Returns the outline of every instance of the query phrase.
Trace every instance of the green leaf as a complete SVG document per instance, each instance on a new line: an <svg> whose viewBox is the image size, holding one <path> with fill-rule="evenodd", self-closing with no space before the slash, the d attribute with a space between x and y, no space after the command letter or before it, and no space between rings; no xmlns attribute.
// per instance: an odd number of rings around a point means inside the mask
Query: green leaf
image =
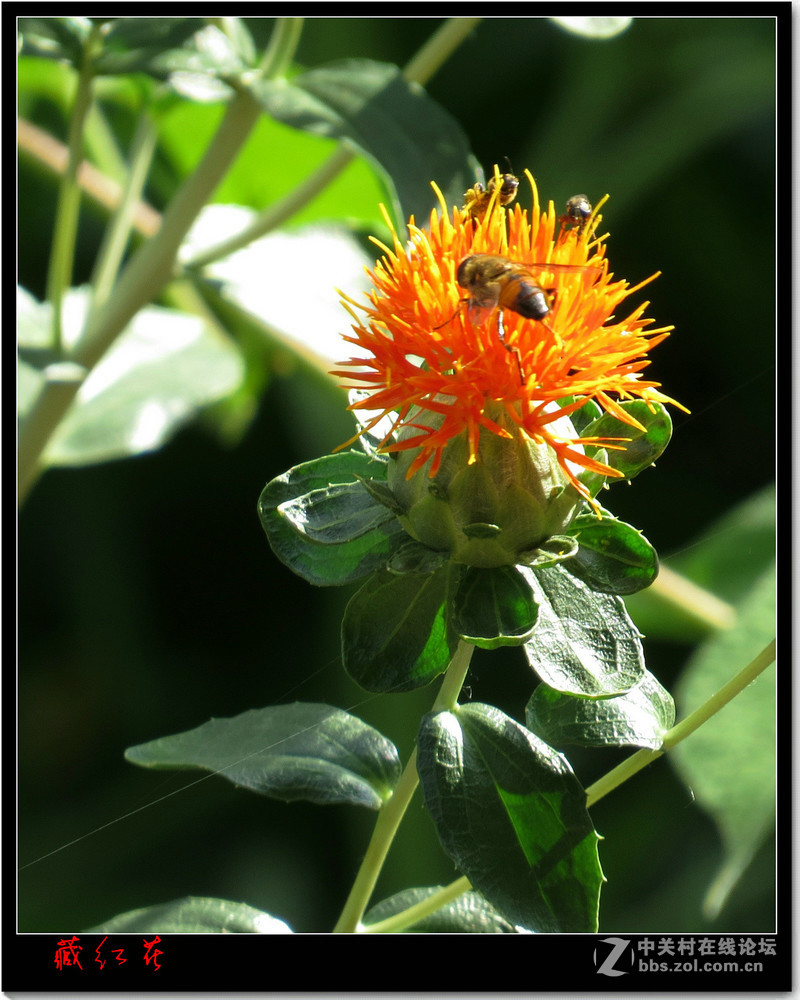
<svg viewBox="0 0 800 1000"><path fill-rule="evenodd" d="M576 539L568 536L553 535L546 539L536 548L520 554L518 558L518 564L533 568L551 566L571 559L578 550L578 543Z"/></svg>
<svg viewBox="0 0 800 1000"><path fill-rule="evenodd" d="M188 50L181 50L181 46L199 31L207 34L214 33L224 40L224 35L216 28L207 24L203 18L164 17L116 18L105 27L103 50L94 61L94 68L97 73L110 75L146 72L164 80L173 65L173 60L181 60L192 55ZM219 45L216 50L216 72L221 72L228 63L220 59Z"/></svg>
<svg viewBox="0 0 800 1000"><path fill-rule="evenodd" d="M403 930L406 933L524 933L524 929L516 927L510 923L478 892L468 891ZM437 893L442 887L423 887L406 889L380 902L368 910L363 921L366 927L392 917L429 898Z"/></svg>
<svg viewBox="0 0 800 1000"><path fill-rule="evenodd" d="M279 505L278 512L300 533L320 544L332 545L354 540L390 521L395 519L395 515L384 506L376 502L360 482L337 484L313 491Z"/></svg>
<svg viewBox="0 0 800 1000"><path fill-rule="evenodd" d="M470 881L509 922L537 932L596 932L602 874L597 853L598 838L585 808L586 794L563 757L494 706L472 703L453 711L428 715L423 719L418 742L418 769L426 803L446 853Z"/></svg>
<svg viewBox="0 0 800 1000"><path fill-rule="evenodd" d="M591 515L581 515L570 525L569 534L576 536L579 543L577 554L564 566L568 571L583 580L594 590L610 594L627 595L643 589L650 585L658 574L658 559L655 550L639 531L627 524L612 518L598 518Z"/></svg>
<svg viewBox="0 0 800 1000"><path fill-rule="evenodd" d="M400 762L394 745L369 725L344 711L323 704L297 703L250 710L232 718L212 720L190 731L154 740L128 749L125 754L127 760L142 766L163 769L201 768L216 773L237 785L267 796L287 801L304 800L319 804L348 803L378 809L390 795L400 773Z"/></svg>
<svg viewBox="0 0 800 1000"><path fill-rule="evenodd" d="M582 398L582 405L569 414L569 419L579 435L583 435L588 426L602 416L604 412L597 402L591 399L571 395L558 400L558 407L563 408Z"/></svg>
<svg viewBox="0 0 800 1000"><path fill-rule="evenodd" d="M698 803L712 816L723 839L724 859L707 895L703 906L708 918L714 918L773 826L776 803L776 670L773 664L728 705L669 753L668 757L691 789ZM745 666L776 636L776 588L774 567L764 573L738 605L737 625L719 633L698 648L686 667L675 690L682 717L698 707Z"/></svg>
<svg viewBox="0 0 800 1000"><path fill-rule="evenodd" d="M234 345L198 317L150 305L139 312L88 376L44 453L45 465L79 466L141 454L158 449L203 408L235 391L244 376L243 359ZM18 313L25 324L25 338L42 341L50 324L51 306L37 302L22 289L18 290ZM89 299L89 289L71 289L65 297L63 311L65 347L73 347L83 326ZM34 324L44 324L38 338L31 332Z"/></svg>
<svg viewBox="0 0 800 1000"><path fill-rule="evenodd" d="M242 903L221 899L189 896L168 903L155 905L130 911L116 916L91 929L85 933L247 933L274 934L293 933L285 922L262 911Z"/></svg>
<svg viewBox="0 0 800 1000"><path fill-rule="evenodd" d="M581 433L587 437L618 438L631 439L625 442L617 441L617 445L624 445L624 450L607 449L606 464L622 473L626 480L632 479L640 472L652 465L665 449L672 435L672 420L666 408L661 403L648 403L641 400L622 401L619 405L644 427L644 431L625 423L608 413L589 424Z"/></svg>
<svg viewBox="0 0 800 1000"><path fill-rule="evenodd" d="M199 30L206 27L206 19L195 17L130 17L113 19L104 27L104 42L107 47L123 49L130 51L146 49L160 51L180 47Z"/></svg>
<svg viewBox="0 0 800 1000"><path fill-rule="evenodd" d="M460 200L474 173L467 140L459 124L417 85L404 80L398 67L365 59L349 59L335 62L313 69L290 80L272 81L262 80L252 85L253 93L271 116L295 128L341 140L356 148L381 168L396 189L395 215L404 220L412 213L419 220L425 219L437 202L429 183L435 179L448 198Z"/></svg>
<svg viewBox="0 0 800 1000"><path fill-rule="evenodd" d="M406 509L400 504L392 491L385 482L361 477L356 478L373 498L397 516L401 516L407 513ZM358 443L365 447L365 451L371 457L386 461L386 456L379 456L374 450L370 441L360 438Z"/></svg>
<svg viewBox="0 0 800 1000"><path fill-rule="evenodd" d="M684 546L680 554L670 557L669 564L672 569L687 576L700 586L729 601L737 602L748 594L759 575L772 568L776 553L776 485L772 483L738 504L712 523L701 535Z"/></svg>
<svg viewBox="0 0 800 1000"><path fill-rule="evenodd" d="M449 554L431 549L421 543L411 540L399 547L387 563L386 569L391 573L399 575L409 574L424 575L431 574L443 566L449 559Z"/></svg>
<svg viewBox="0 0 800 1000"><path fill-rule="evenodd" d="M43 17L35 18L21 17L18 22L18 29L23 41L22 54L65 60L76 66L80 65L84 46L92 30L92 21L85 17Z"/></svg>
<svg viewBox="0 0 800 1000"><path fill-rule="evenodd" d="M653 749L661 748L664 734L675 724L675 708L673 699L653 675L648 671L637 685L624 694L604 699L588 699L564 694L554 690L544 683L538 685L526 707L526 725L535 733L552 746L559 748L566 744L575 744L583 746L634 746Z"/></svg>
<svg viewBox="0 0 800 1000"><path fill-rule="evenodd" d="M448 565L427 576L381 573L369 579L347 604L342 625L342 654L345 670L361 687L373 692L406 691L426 685L446 670L458 644L458 638L447 622L445 603L449 572Z"/></svg>
<svg viewBox="0 0 800 1000"><path fill-rule="evenodd" d="M340 484L362 487L356 483L356 475L378 478L385 476L385 463L373 461L363 452L347 451L317 459L297 466L268 483L259 498L258 509L260 520L275 555L294 572L312 584L323 586L341 585L362 578L383 566L397 548L409 539L394 516L351 541L335 544L322 544L299 532L280 510L282 506L308 494Z"/></svg>
<svg viewBox="0 0 800 1000"><path fill-rule="evenodd" d="M540 604L537 626L524 648L529 664L549 686L564 693L593 698L622 694L639 682L645 671L641 637L628 615L620 597L595 592L580 580L570 574L560 565L534 570L519 568L530 580L535 600Z"/></svg>
<svg viewBox="0 0 800 1000"><path fill-rule="evenodd" d="M293 230L312 223L321 231L323 226L337 239L337 247L310 234L304 245L291 238L295 232L274 232L235 256L235 263L220 276L221 261L214 263L212 274L247 291L247 306L261 315L281 306L280 316L314 333L317 313L323 303L338 310L340 323L344 316L333 289L339 288L353 295L353 283L342 276L342 270L354 274L358 245L351 230L359 229L388 239L388 230L379 210L379 203L389 201L383 175L363 157L357 157L310 201L306 201L286 224ZM262 114L251 132L246 145L194 224L191 236L202 250L251 221L245 206L260 211L294 195L297 187L322 167L338 147L334 140L295 130ZM219 127L220 107L177 100L160 120L159 145L171 166L175 184L196 168L200 155ZM288 285L294 312L282 303L283 295L264 296L263 277L266 269L275 276L274 287L284 290ZM359 265L362 281L364 262L374 265L377 252L367 253L361 248ZM319 285L308 281L308 260L314 260ZM215 214L218 209L231 216L225 232L219 232L226 223ZM316 315L307 323L304 314L310 304ZM265 171L264 163L280 163L281 169ZM340 223L345 205L347 229ZM304 310L297 310L297 301L303 301ZM335 358L341 354L341 340ZM211 212L209 225L204 218Z"/></svg>
<svg viewBox="0 0 800 1000"><path fill-rule="evenodd" d="M461 574L452 602L451 615L453 626L462 638L476 646L491 649L506 645L521 645L532 633L536 623L537 607L532 595L530 584L520 572L512 567L507 566L490 569L466 567Z"/></svg>

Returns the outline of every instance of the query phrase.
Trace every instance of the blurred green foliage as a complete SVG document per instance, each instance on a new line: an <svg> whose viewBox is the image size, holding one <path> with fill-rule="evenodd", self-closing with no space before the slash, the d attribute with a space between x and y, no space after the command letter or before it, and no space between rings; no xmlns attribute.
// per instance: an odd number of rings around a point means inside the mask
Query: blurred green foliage
<svg viewBox="0 0 800 1000"><path fill-rule="evenodd" d="M225 436L212 415L185 429L158 452L102 465L48 470L29 497L19 522L19 930L50 931L95 926L117 913L190 895L229 898L266 910L301 931L326 931L336 919L368 839L374 817L345 806L284 805L236 790L223 780L169 775L159 781L123 761L124 748L247 710L299 699L345 707L387 735L407 758L417 720L433 699L430 689L389 697L369 696L346 678L339 657L339 626L349 591L313 588L290 573L270 552L255 512L263 484L287 468L330 451L353 433L339 392L285 351L269 351L256 410L239 435ZM774 480L775 284L775 74L777 25L773 17L648 18L600 42L568 34L545 18L485 19L425 88L459 122L484 170L496 162L534 173L542 198L560 205L575 192L612 196L603 211L614 272L633 282L663 272L645 291L658 324L675 324L675 333L652 355L653 370L666 391L693 412L673 412L674 438L655 468L612 493L613 514L643 530L663 559L702 535L712 522ZM702 915L703 896L722 862L722 843L712 822L663 758L592 809L607 881L601 900L601 931L768 931L774 927L773 848L769 836L716 918ZM303 69L337 58L369 58L404 65L440 22L415 18L311 18L306 23L296 58ZM256 209L268 204L335 144L264 123L220 192ZM201 153L222 111L214 106L176 104L166 115L145 196L161 210ZM56 178L23 154L19 174L20 284L43 299L57 188ZM411 807L379 885L376 901L408 887L448 882L453 874L424 811ZM477 651L468 681L470 695L520 718L534 682L520 650ZM20 114L64 140L67 107L55 64L25 58L20 73ZM361 233L380 218L361 201L385 199L384 183L356 162L308 217L349 219ZM115 154L104 135L126 150L135 127L136 82L129 101L106 106L106 129L89 130L89 157L111 173ZM692 649L678 637L655 638L645 641L648 668L671 691ZM81 215L73 284L87 282L105 223L102 211L87 202ZM622 758L619 750L569 753L580 780L587 785ZM245 19L261 47L270 35L270 19ZM316 261L309 259L305 281L315 282ZM735 547L736 523L723 526Z"/></svg>

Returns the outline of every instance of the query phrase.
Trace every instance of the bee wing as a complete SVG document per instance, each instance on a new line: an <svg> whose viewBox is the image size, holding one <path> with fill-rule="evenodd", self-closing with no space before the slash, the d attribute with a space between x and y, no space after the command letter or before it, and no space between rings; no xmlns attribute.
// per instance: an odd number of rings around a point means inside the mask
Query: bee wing
<svg viewBox="0 0 800 1000"><path fill-rule="evenodd" d="M588 271L599 271L600 264L592 264L580 265L532 262L524 265L530 269L549 271L556 273L580 273Z"/></svg>
<svg viewBox="0 0 800 1000"><path fill-rule="evenodd" d="M492 316L496 309L498 304L497 299L493 301L485 299L478 301L470 298L467 310L468 318L473 326L478 326L482 324Z"/></svg>

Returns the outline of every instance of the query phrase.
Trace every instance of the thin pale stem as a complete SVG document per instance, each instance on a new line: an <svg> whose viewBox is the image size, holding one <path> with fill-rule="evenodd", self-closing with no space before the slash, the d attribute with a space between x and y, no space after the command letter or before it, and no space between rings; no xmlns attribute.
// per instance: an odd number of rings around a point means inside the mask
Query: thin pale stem
<svg viewBox="0 0 800 1000"><path fill-rule="evenodd" d="M37 162L53 173L60 176L66 171L69 158L67 146L25 119L19 118L18 123L18 142L20 151L32 156ZM116 211L122 199L122 186L84 159L80 164L77 175L77 182L83 193L95 204L109 212ZM134 207L133 226L138 234L147 237L154 235L160 227L161 215L149 205L140 201Z"/></svg>
<svg viewBox="0 0 800 1000"><path fill-rule="evenodd" d="M482 20L479 16L474 18L451 18L438 28L406 65L402 74L406 80L424 84L432 77L450 56Z"/></svg>
<svg viewBox="0 0 800 1000"><path fill-rule="evenodd" d="M649 589L652 594L663 599L705 625L717 629L725 629L732 626L736 619L736 611L732 606L662 563L658 576Z"/></svg>
<svg viewBox="0 0 800 1000"><path fill-rule="evenodd" d="M366 925L362 928L365 933L391 933L401 931L417 923L459 897L471 888L471 882L465 877L461 877L445 887L440 888L421 901L394 915L381 921Z"/></svg>
<svg viewBox="0 0 800 1000"><path fill-rule="evenodd" d="M305 18L299 17L279 18L264 54L259 69L259 75L266 79L277 79L283 77L289 69L301 37Z"/></svg>
<svg viewBox="0 0 800 1000"><path fill-rule="evenodd" d="M56 354L61 354L63 344L62 311L63 298L71 283L80 204L80 187L77 181L77 176L82 157L84 127L92 101L92 74L90 53L92 40L90 37L84 51L84 58L78 77L75 99L70 121L67 147L68 151L67 165L60 183L52 246L46 285L47 298L52 306L53 347Z"/></svg>
<svg viewBox="0 0 800 1000"><path fill-rule="evenodd" d="M132 147L127 182L123 190L120 203L109 225L97 258L92 281L94 291L92 306L93 311L102 306L110 294L131 235L134 213L144 187L156 145L157 131L146 111L140 119Z"/></svg>
<svg viewBox="0 0 800 1000"><path fill-rule="evenodd" d="M334 929L335 933L351 933L357 931L391 845L407 808L419 782L416 764L417 755L415 748L391 798L382 806L367 850L341 915ZM458 647L446 673L432 711L450 710L454 709L466 676L474 647L462 642Z"/></svg>

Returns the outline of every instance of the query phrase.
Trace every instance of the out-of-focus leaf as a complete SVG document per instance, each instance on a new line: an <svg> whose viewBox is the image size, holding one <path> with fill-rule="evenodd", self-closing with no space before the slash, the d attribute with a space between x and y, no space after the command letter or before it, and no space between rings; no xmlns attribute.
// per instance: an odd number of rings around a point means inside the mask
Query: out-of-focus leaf
<svg viewBox="0 0 800 1000"><path fill-rule="evenodd" d="M259 240L206 268L206 274L220 284L219 294L259 319L265 326L265 331L303 356L312 357L325 372L335 362L351 353L351 347L341 339L351 321L341 304L337 288L355 298L369 286L363 268L374 265L374 260L367 256L350 233L332 226L314 226L297 233L275 233ZM234 206L208 206L202 213L180 253L183 260L243 229L254 217L253 212Z"/></svg>
<svg viewBox="0 0 800 1000"><path fill-rule="evenodd" d="M776 501L775 488L772 484L732 509L708 527L699 538L689 540L680 553L663 561L663 565L686 577L693 583L728 602L736 602L746 594L758 576L774 562L776 549ZM706 636L711 627L693 616L690 609L684 610L661 597L657 586L625 599L630 611L639 628L648 636L690 642Z"/></svg>
<svg viewBox="0 0 800 1000"><path fill-rule="evenodd" d="M614 37L624 31L631 25L633 18L629 17L597 16L550 17L550 19L565 30L583 37L593 39L605 39Z"/></svg>
<svg viewBox="0 0 800 1000"><path fill-rule="evenodd" d="M103 74L125 74L139 72L151 73L160 78L165 78L171 65L171 58L180 60L184 55L190 55L189 50L180 49L195 33L208 34L212 33L224 40L224 35L216 28L206 24L203 18L169 17L114 18L105 27L103 33L103 48L94 61L95 72ZM217 72L222 72L232 60L225 61L219 45L213 51L216 60Z"/></svg>
<svg viewBox="0 0 800 1000"><path fill-rule="evenodd" d="M214 193L211 203L238 209L240 217L233 217L222 234L215 232L221 225L218 217L212 216L208 226L204 221L204 212L198 217L189 238L196 241L200 250L228 235L251 220L243 208L265 209L290 196L296 188L316 173L336 150L337 141L294 129L263 114L250 134L246 145ZM389 204L390 197L383 173L362 157L356 157L320 192L288 219L286 225L293 228L316 223L328 226L346 225L385 238L387 230L379 210L379 203ZM218 127L224 107L180 100L172 103L159 122L159 146L167 163L171 163L174 183L193 170ZM332 261L313 258L314 265L328 266ZM281 169L264 169L268 164ZM377 255L373 252L370 259L373 264Z"/></svg>
<svg viewBox="0 0 800 1000"><path fill-rule="evenodd" d="M776 805L776 671L773 664L721 711L670 751L668 757L694 793L698 803L712 815L722 838L725 858L705 897L704 908L709 917L714 918L773 826ZM681 717L697 708L753 659L776 635L776 584L774 568L764 573L737 606L739 616L735 626L712 637L697 650L687 665L675 691Z"/></svg>
<svg viewBox="0 0 800 1000"><path fill-rule="evenodd" d="M459 124L418 85L405 80L397 67L365 59L352 59L332 63L311 70L289 80L274 81L262 80L253 84L254 94L270 115L296 128L345 141L380 165L396 190L395 212L398 219L405 220L412 214L419 220L424 220L437 202L429 184L434 179L448 198L459 199L475 174L467 140Z"/></svg>
<svg viewBox="0 0 800 1000"><path fill-rule="evenodd" d="M197 317L151 305L139 312L90 374L42 456L46 465L81 466L156 450L201 409L235 391L245 373L242 358L234 345ZM50 306L36 303L23 289L18 296L18 315L25 320L23 347L49 337ZM68 348L79 338L90 296L87 289L71 289L64 298L63 309L64 343ZM30 403L30 379L26 373L26 395ZM38 336L31 331L36 324L43 325Z"/></svg>
<svg viewBox="0 0 800 1000"><path fill-rule="evenodd" d="M21 17L17 26L23 41L22 54L64 60L76 65L80 63L84 45L93 29L91 19L84 17Z"/></svg>

